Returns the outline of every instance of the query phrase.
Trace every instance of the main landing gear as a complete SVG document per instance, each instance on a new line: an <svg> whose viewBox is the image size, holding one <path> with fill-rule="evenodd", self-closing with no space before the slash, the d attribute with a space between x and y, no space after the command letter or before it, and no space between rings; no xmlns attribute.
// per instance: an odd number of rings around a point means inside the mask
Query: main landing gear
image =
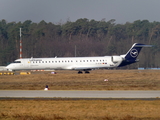
<svg viewBox="0 0 160 120"><path fill-rule="evenodd" d="M82 74L83 72L82 71L78 71L78 74Z"/></svg>
<svg viewBox="0 0 160 120"><path fill-rule="evenodd" d="M83 72L82 71L78 71L78 74L83 74ZM86 75L87 74L91 73L89 71L85 71Z"/></svg>
<svg viewBox="0 0 160 120"><path fill-rule="evenodd" d="M91 73L89 71L85 71L86 75L87 74Z"/></svg>

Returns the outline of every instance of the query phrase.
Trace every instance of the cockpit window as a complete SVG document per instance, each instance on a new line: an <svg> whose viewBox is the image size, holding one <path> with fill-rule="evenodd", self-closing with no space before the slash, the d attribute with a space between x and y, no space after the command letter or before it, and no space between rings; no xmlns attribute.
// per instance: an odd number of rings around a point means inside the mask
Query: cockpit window
<svg viewBox="0 0 160 120"><path fill-rule="evenodd" d="M21 61L14 61L14 63L21 63Z"/></svg>

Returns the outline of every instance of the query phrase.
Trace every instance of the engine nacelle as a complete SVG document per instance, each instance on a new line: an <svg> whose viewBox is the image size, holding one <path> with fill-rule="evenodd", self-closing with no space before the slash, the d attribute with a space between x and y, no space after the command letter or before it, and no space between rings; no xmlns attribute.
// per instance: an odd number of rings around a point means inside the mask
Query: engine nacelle
<svg viewBox="0 0 160 120"><path fill-rule="evenodd" d="M124 61L122 60L124 59L120 56L112 56L111 59L113 63L116 63Z"/></svg>

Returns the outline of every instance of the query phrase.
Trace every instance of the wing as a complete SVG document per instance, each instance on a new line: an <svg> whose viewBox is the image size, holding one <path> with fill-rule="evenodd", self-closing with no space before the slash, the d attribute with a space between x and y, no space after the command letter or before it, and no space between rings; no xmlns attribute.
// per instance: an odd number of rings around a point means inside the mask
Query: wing
<svg viewBox="0 0 160 120"><path fill-rule="evenodd" d="M99 69L99 67L75 67L71 69L76 70L84 70L82 71L88 70Z"/></svg>

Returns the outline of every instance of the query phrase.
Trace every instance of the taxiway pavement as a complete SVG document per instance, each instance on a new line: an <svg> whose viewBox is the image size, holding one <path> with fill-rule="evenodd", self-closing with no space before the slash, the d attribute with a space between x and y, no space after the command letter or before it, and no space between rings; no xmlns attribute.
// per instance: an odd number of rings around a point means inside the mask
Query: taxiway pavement
<svg viewBox="0 0 160 120"><path fill-rule="evenodd" d="M79 90L71 91L73 90L50 90L46 91L42 90L0 90L0 98L160 98L160 90L153 91L149 90L145 91L138 91L140 90L132 91L128 90L126 91L121 90L113 91L97 91L91 90L87 91Z"/></svg>

